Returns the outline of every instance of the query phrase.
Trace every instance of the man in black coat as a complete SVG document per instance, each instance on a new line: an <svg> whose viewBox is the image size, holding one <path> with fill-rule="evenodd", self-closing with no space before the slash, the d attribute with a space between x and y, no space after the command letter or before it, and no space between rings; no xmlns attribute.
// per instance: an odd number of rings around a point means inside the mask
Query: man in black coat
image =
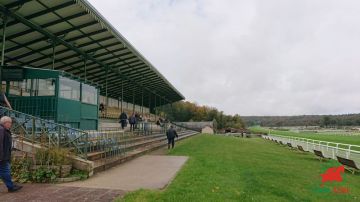
<svg viewBox="0 0 360 202"><path fill-rule="evenodd" d="M172 148L174 148L175 142L175 137L179 138L178 137L178 135L176 131L173 127L172 124L169 129L168 129L166 133L168 141L168 149L170 149L170 143L172 146Z"/></svg>
<svg viewBox="0 0 360 202"><path fill-rule="evenodd" d="M5 116L0 119L0 177L7 187L9 192L13 192L17 191L23 187L21 186L15 185L12 181L11 176L10 163L11 159L12 139L10 129L12 125L12 119L9 117Z"/></svg>
<svg viewBox="0 0 360 202"><path fill-rule="evenodd" d="M130 131L134 131L135 130L136 120L135 114L133 112L132 116L129 117Z"/></svg>
<svg viewBox="0 0 360 202"><path fill-rule="evenodd" d="M121 127L123 130L126 126L127 120L128 118L126 113L124 112L123 111L120 115L119 119L121 120L119 122L121 123Z"/></svg>

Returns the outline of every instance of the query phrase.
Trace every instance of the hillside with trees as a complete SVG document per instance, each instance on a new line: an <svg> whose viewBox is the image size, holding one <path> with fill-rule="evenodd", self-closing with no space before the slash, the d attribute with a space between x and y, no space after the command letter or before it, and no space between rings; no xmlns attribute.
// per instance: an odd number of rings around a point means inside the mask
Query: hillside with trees
<svg viewBox="0 0 360 202"><path fill-rule="evenodd" d="M165 115L169 120L174 121L182 122L193 121L197 122L198 121L211 121L216 120L218 129L231 128L236 128L238 129L246 127L243 121L238 114L234 115L235 116L223 114L225 113L213 107L205 106L201 106L191 102L185 101L181 101L172 104L172 106L168 105L158 109L161 114Z"/></svg>
<svg viewBox="0 0 360 202"><path fill-rule="evenodd" d="M343 115L313 115L291 116L243 116L241 117L247 126L251 126L258 125L271 127L292 126L312 126L331 127L354 126L360 126L360 114L345 114Z"/></svg>

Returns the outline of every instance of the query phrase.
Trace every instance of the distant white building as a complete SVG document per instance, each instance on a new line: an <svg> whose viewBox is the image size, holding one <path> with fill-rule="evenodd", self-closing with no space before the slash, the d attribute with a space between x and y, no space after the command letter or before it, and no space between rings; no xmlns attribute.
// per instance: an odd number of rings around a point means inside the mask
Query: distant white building
<svg viewBox="0 0 360 202"><path fill-rule="evenodd" d="M214 134L214 132L213 128L209 126L204 126L206 127L202 128L201 133L206 134Z"/></svg>

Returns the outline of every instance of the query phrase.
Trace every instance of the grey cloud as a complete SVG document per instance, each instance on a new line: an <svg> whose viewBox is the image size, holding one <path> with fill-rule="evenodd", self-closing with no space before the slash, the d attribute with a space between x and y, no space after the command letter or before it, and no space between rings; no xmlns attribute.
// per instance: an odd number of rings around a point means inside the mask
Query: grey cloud
<svg viewBox="0 0 360 202"><path fill-rule="evenodd" d="M148 58L161 73L191 101L216 107L230 114L253 115L276 115L360 113L360 95L357 88L360 84L360 75L358 70L360 63L360 26L359 1L353 0L342 1L334 0L272 0L229 0L225 1L211 0L155 0L151 1L131 0L118 1L114 0L89 0L146 58Z"/></svg>

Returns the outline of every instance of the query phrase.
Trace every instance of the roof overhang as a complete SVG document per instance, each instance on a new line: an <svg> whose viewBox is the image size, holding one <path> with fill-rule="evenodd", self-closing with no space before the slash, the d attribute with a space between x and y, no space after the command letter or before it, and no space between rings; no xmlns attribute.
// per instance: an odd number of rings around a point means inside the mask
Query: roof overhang
<svg viewBox="0 0 360 202"><path fill-rule="evenodd" d="M0 10L6 18L5 45L5 64L30 66L40 68L59 70L69 72L79 77L85 78L86 71L86 79L102 86L101 95L107 93L109 97L118 98L123 96L123 100L129 102L135 102L135 104L153 107L182 100L184 96L138 51L86 0L59 0L55 1L41 0L0 0ZM2 23L0 33L3 32L4 23ZM158 99L156 105L154 98Z"/></svg>

